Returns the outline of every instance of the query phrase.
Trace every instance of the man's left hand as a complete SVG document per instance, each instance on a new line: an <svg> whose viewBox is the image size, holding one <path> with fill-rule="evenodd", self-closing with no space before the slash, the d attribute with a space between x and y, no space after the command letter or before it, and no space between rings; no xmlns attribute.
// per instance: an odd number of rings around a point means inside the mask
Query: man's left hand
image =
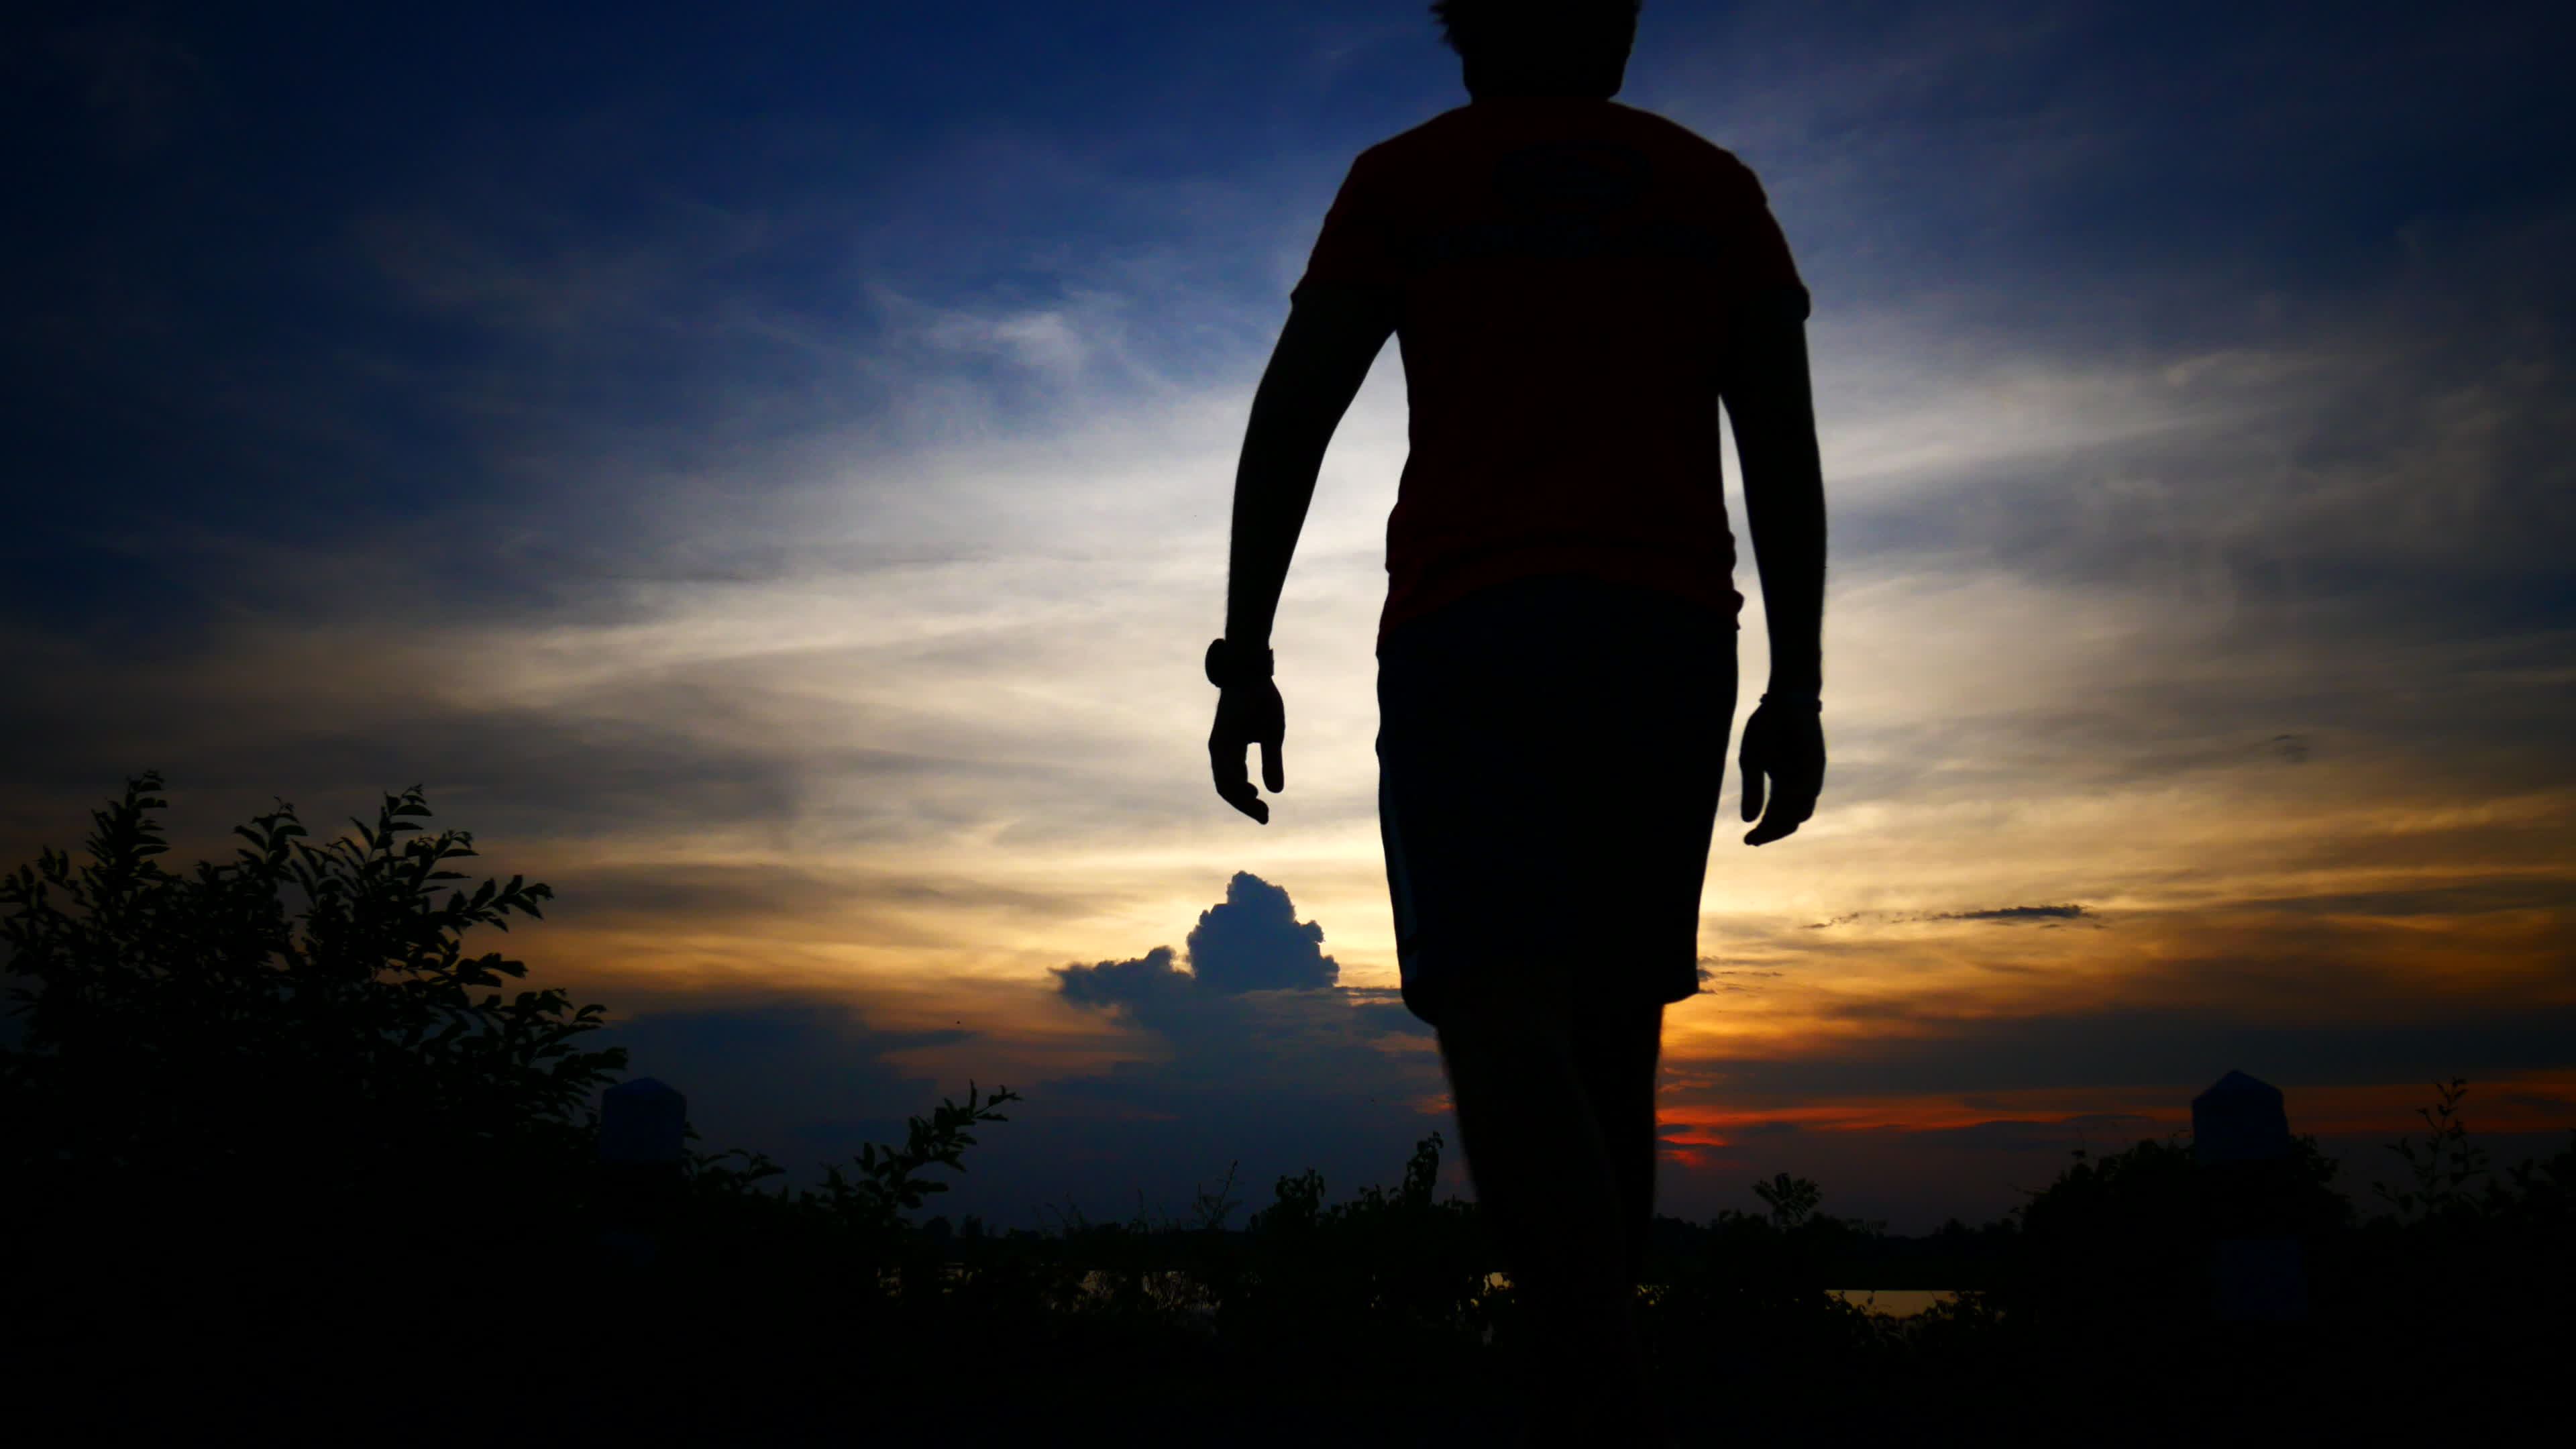
<svg viewBox="0 0 2576 1449"><path fill-rule="evenodd" d="M1284 790L1282 751L1284 736L1284 704L1273 680L1264 679L1221 690L1209 746L1215 791L1234 808L1266 825L1270 810L1248 778L1245 750L1255 743L1261 747L1263 784L1274 794Z"/></svg>
<svg viewBox="0 0 2576 1449"><path fill-rule="evenodd" d="M1743 838L1746 845L1759 846L1790 835L1813 814L1825 773L1826 753L1818 714L1813 709L1777 708L1765 703L1757 708L1744 727L1739 756L1743 790L1742 818L1759 824Z"/></svg>

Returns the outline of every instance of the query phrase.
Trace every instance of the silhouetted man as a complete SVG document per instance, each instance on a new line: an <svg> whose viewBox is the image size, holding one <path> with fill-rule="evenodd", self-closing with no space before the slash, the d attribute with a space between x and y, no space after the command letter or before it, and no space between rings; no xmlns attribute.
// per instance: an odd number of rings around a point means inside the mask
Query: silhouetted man
<svg viewBox="0 0 2576 1449"><path fill-rule="evenodd" d="M1269 810L1246 776L1245 749L1259 743L1267 789L1281 791L1284 718L1266 647L1280 592L1329 438L1390 331L1401 338L1413 444L1387 534L1390 586L1378 636L1382 831L1406 1005L1436 1029L1477 1194L1543 1330L1533 1429L1538 1442L1663 1443L1633 1318L1657 1166L1654 1093L1664 1005L1696 994L1698 909L1736 694L1734 552L1723 504L1718 403L1732 416L1766 605L1772 673L1740 748L1748 845L1788 836L1810 815L1825 769L1818 700L1825 522L1803 337L1807 297L1755 178L1730 155L1671 122L1615 103L1637 22L1635 0L1447 0L1435 5L1473 101L1362 153L1331 208L1254 403L1236 483L1226 635L1210 646L1206 670L1222 691L1209 744L1218 794L1260 822Z"/></svg>

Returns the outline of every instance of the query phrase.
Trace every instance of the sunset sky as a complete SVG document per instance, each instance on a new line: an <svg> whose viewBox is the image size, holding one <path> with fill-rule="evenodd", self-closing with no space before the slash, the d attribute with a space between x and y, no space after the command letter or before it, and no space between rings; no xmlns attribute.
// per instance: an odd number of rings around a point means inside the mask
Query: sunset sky
<svg viewBox="0 0 2576 1449"><path fill-rule="evenodd" d="M1276 634L1289 787L1262 828L1213 795L1200 652L1222 623L1228 493L1249 399L1326 206L1354 153L1466 100L1419 0L961 0L961 4L59 7L0 50L8 511L0 536L0 865L68 844L129 773L163 770L184 860L278 796L327 825L414 781L497 871L553 883L548 919L496 942L611 1013L636 1071L680 1087L710 1145L753 1145L809 1169L977 1081L1026 1095L944 1207L1014 1224L1182 1211L1232 1164L1255 1207L1278 1175L1318 1166L1335 1195L1396 1177L1415 1138L1452 1129L1432 1040L1401 1008L1375 815L1373 633L1405 427L1404 375L1389 346L1328 456ZM2576 1123L2576 112L2576 11L2547 4L1647 3L1623 99L1728 147L1760 176L1804 274L1832 531L1824 799L1794 839L1746 850L1731 775L1702 908L1706 992L1667 1013L1665 1211L1703 1219L1781 1169L1820 1179L1826 1208L1911 1228L1999 1214L2068 1158L2186 1126L2189 1096L2234 1067L2275 1082L2364 1190L2433 1077L2470 1077L2469 1122L2514 1157ZM1745 678L1766 667L1748 549Z"/></svg>

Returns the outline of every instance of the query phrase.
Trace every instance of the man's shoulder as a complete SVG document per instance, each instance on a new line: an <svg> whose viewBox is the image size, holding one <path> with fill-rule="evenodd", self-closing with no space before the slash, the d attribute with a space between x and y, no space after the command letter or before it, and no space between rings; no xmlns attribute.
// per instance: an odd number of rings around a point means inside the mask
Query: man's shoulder
<svg viewBox="0 0 2576 1449"><path fill-rule="evenodd" d="M1352 169L1376 174L1399 173L1418 167L1437 166L1526 127L1498 109L1471 103L1447 110L1361 151ZM1578 132L1625 140L1721 177L1750 177L1750 170L1732 153L1665 115L1607 100L1558 117L1557 122Z"/></svg>
<svg viewBox="0 0 2576 1449"><path fill-rule="evenodd" d="M1739 172L1747 170L1735 154L1679 122L1657 113L1613 102L1611 107L1636 133L1676 152L1686 153L1713 167Z"/></svg>
<svg viewBox="0 0 2576 1449"><path fill-rule="evenodd" d="M1472 123L1468 117L1471 106L1460 106L1439 114L1362 150L1354 162L1355 168L1379 169L1402 164L1409 159L1449 147Z"/></svg>

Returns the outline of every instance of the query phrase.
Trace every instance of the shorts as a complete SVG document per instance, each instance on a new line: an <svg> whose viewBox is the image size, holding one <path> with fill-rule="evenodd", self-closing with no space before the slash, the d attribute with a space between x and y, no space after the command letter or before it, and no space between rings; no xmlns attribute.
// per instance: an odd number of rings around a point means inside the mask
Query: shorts
<svg viewBox="0 0 2576 1449"><path fill-rule="evenodd" d="M1670 595L1577 574L1554 574L1489 587L1393 629L1378 648L1380 817L1405 1003L1414 1015L1437 1026L1443 1001L1495 969L1528 970L1570 1007L1589 1002L1671 1003L1697 994L1699 903L1723 777L1736 693L1736 622L1728 613Z"/></svg>

